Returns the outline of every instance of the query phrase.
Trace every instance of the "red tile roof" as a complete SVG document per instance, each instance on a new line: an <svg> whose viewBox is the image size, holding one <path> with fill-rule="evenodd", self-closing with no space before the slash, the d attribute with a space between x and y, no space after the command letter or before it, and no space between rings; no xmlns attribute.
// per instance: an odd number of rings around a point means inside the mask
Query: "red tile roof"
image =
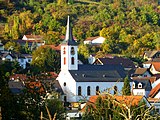
<svg viewBox="0 0 160 120"><path fill-rule="evenodd" d="M95 104L98 97L99 97L103 98L101 99L104 100L108 97L111 97L109 99L113 101L114 100L116 101L113 103L118 104L124 106L124 105L131 106L136 106L140 103L143 98L143 96L132 96L134 95L128 96L116 96L112 95L114 96L110 95L94 95L96 96L91 96L86 104L82 110L82 112L85 110L86 106L91 105L93 107L95 107Z"/></svg>
<svg viewBox="0 0 160 120"><path fill-rule="evenodd" d="M153 67L154 65L155 70L160 72L160 62L152 62Z"/></svg>
<svg viewBox="0 0 160 120"><path fill-rule="evenodd" d="M48 47L52 48L53 50L60 51L61 50L61 46L59 44L58 46L52 45L42 45L41 47L45 48Z"/></svg>
<svg viewBox="0 0 160 120"><path fill-rule="evenodd" d="M149 97L154 98L160 90L160 82L158 85L153 88L152 89L150 92Z"/></svg>
<svg viewBox="0 0 160 120"><path fill-rule="evenodd" d="M101 36L97 36L95 37L89 37L84 41L91 41Z"/></svg>
<svg viewBox="0 0 160 120"><path fill-rule="evenodd" d="M27 78L28 77L24 74L14 74L10 76L10 80L16 80L17 79L22 80L26 80Z"/></svg>
<svg viewBox="0 0 160 120"><path fill-rule="evenodd" d="M41 39L44 38L40 35L24 35L28 38L33 39Z"/></svg>

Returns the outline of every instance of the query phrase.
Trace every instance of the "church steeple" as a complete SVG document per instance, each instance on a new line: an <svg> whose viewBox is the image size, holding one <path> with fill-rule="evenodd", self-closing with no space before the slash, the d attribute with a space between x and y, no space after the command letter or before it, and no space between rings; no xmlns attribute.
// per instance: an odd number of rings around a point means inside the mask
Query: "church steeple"
<svg viewBox="0 0 160 120"><path fill-rule="evenodd" d="M70 20L68 15L68 17L67 26L65 39L64 40L61 45L61 70L78 70L78 54L77 49L78 51L78 46L74 39L73 39L71 26L70 25Z"/></svg>
<svg viewBox="0 0 160 120"><path fill-rule="evenodd" d="M76 45L76 43L74 39L73 40L72 29L70 25L70 19L68 15L67 25L66 34L65 36L65 40L61 43L67 45Z"/></svg>

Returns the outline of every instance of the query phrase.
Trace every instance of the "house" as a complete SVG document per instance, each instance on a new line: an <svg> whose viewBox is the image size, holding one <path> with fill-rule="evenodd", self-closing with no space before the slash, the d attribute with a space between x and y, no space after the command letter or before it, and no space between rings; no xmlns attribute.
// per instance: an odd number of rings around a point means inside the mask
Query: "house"
<svg viewBox="0 0 160 120"><path fill-rule="evenodd" d="M10 76L9 80L12 81L25 81L27 78L28 77L24 74L14 74Z"/></svg>
<svg viewBox="0 0 160 120"><path fill-rule="evenodd" d="M155 58L151 60L149 60L143 63L143 68L150 68L150 67L153 61L154 62L159 62L160 64L160 58Z"/></svg>
<svg viewBox="0 0 160 120"><path fill-rule="evenodd" d="M136 68L136 69L133 75L131 76L134 77L151 77L152 75L152 74L149 70L148 68Z"/></svg>
<svg viewBox="0 0 160 120"><path fill-rule="evenodd" d="M0 56L0 57L3 61L6 60L13 62L13 61L17 61L22 68L25 69L27 67L27 63L31 63L32 59L32 56L29 54L23 54L8 52L3 52L5 53L1 53Z"/></svg>
<svg viewBox="0 0 160 120"><path fill-rule="evenodd" d="M108 95L103 94L101 95L99 95L91 96L84 107L82 108L81 113L82 111L81 115L82 114L86 111L84 110L88 110L90 109L85 109L88 105L94 107L95 109L96 105L95 105L98 98L100 97L102 100L102 101L106 101L104 100L107 99L111 100L111 101L113 105L117 105L118 104L119 106L126 107L126 105L129 109L131 106L139 106L140 103L145 102L147 106L147 107L151 107L151 105L146 98L147 97L141 96L136 95L138 96L131 95L129 96L121 96L113 95L115 96L111 95L107 94Z"/></svg>
<svg viewBox="0 0 160 120"><path fill-rule="evenodd" d="M154 98L160 98L160 83L158 84L153 88L152 89L149 94L149 97Z"/></svg>
<svg viewBox="0 0 160 120"><path fill-rule="evenodd" d="M143 57L144 59L151 60L155 58L160 58L160 51L155 50L153 51L145 51Z"/></svg>
<svg viewBox="0 0 160 120"><path fill-rule="evenodd" d="M114 94L116 89L116 92L121 91L123 86L123 80L126 76L126 75L122 66L123 65L89 65L81 64L83 65L78 65L78 54L77 50L78 48L77 44L73 38L69 20L69 16L68 18L67 27L65 40L62 42L61 47L61 70L57 78L56 79L59 83L64 93L63 100L64 102L68 102L73 104L74 107L74 103L77 104L77 102L83 101L84 99L88 99L90 96L98 94L100 92L107 91L105 90L110 90L110 93Z"/></svg>
<svg viewBox="0 0 160 120"><path fill-rule="evenodd" d="M155 107L155 111L159 114L160 114L160 99L158 98L148 98L149 103L153 106Z"/></svg>
<svg viewBox="0 0 160 120"><path fill-rule="evenodd" d="M97 45L98 45L102 44L105 40L105 38L100 36L95 36L97 37L91 37L87 38L84 42L84 44Z"/></svg>
<svg viewBox="0 0 160 120"><path fill-rule="evenodd" d="M21 40L16 41L22 45L23 44L24 46L27 42L29 47L29 48L34 49L32 48L36 48L40 46L45 44L45 41L43 40L43 36L37 35L24 35L22 39L23 40Z"/></svg>
<svg viewBox="0 0 160 120"><path fill-rule="evenodd" d="M18 95L23 93L23 90L25 87L24 83L21 81L19 81L15 80L17 81L10 80L8 83L9 88L12 93Z"/></svg>
<svg viewBox="0 0 160 120"><path fill-rule="evenodd" d="M22 39L23 40L29 40L27 41L32 40L43 40L43 37L39 35L24 35Z"/></svg>
<svg viewBox="0 0 160 120"><path fill-rule="evenodd" d="M158 74L160 74L160 62L152 62L151 66L150 67L150 71L153 75Z"/></svg>
<svg viewBox="0 0 160 120"><path fill-rule="evenodd" d="M135 95L142 95L146 97L148 97L150 92L152 88L150 80L142 79L144 80L133 80L132 87L132 94Z"/></svg>
<svg viewBox="0 0 160 120"><path fill-rule="evenodd" d="M2 60L15 61L17 61L18 57L21 57L20 54L18 54L10 52L2 52L0 55Z"/></svg>

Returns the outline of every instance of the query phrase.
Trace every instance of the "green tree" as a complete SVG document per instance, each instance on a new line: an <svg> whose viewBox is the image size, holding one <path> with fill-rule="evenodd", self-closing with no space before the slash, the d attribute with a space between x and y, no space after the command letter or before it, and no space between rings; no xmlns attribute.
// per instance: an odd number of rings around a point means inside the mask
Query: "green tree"
<svg viewBox="0 0 160 120"><path fill-rule="evenodd" d="M60 68L60 53L56 51L49 47L43 48L44 47L40 47L34 51L32 55L33 59L32 57L32 62L31 64L38 67L39 69L40 67L40 70L48 72L46 71L50 71L59 72Z"/></svg>
<svg viewBox="0 0 160 120"><path fill-rule="evenodd" d="M131 95L131 91L130 82L128 77L127 75L124 79L124 84L122 88L122 94L125 95Z"/></svg>

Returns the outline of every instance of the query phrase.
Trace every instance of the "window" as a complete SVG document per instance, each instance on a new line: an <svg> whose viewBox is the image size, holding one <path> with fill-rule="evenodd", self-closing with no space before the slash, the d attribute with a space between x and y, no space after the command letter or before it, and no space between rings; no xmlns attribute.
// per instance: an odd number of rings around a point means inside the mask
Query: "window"
<svg viewBox="0 0 160 120"><path fill-rule="evenodd" d="M138 88L142 88L142 83L139 83L138 86Z"/></svg>
<svg viewBox="0 0 160 120"><path fill-rule="evenodd" d="M75 54L74 47L71 47L71 54L74 55Z"/></svg>
<svg viewBox="0 0 160 120"><path fill-rule="evenodd" d="M71 64L74 65L74 57L72 57L71 60Z"/></svg>
<svg viewBox="0 0 160 120"><path fill-rule="evenodd" d="M118 90L117 86L114 86L114 95L117 94Z"/></svg>
<svg viewBox="0 0 160 120"><path fill-rule="evenodd" d="M88 86L87 89L87 95L89 96L91 91L90 90L90 86Z"/></svg>
<svg viewBox="0 0 160 120"><path fill-rule="evenodd" d="M99 86L96 86L96 95L99 95Z"/></svg>
<svg viewBox="0 0 160 120"><path fill-rule="evenodd" d="M78 86L78 94L80 97L81 93L81 86Z"/></svg>
<svg viewBox="0 0 160 120"><path fill-rule="evenodd" d="M66 57L64 57L64 66L66 63Z"/></svg>
<svg viewBox="0 0 160 120"><path fill-rule="evenodd" d="M66 48L64 46L63 50L63 54L66 54Z"/></svg>
<svg viewBox="0 0 160 120"><path fill-rule="evenodd" d="M66 86L66 82L64 82L64 86Z"/></svg>
<svg viewBox="0 0 160 120"><path fill-rule="evenodd" d="M68 101L67 100L67 97L65 95L64 97L64 102Z"/></svg>

